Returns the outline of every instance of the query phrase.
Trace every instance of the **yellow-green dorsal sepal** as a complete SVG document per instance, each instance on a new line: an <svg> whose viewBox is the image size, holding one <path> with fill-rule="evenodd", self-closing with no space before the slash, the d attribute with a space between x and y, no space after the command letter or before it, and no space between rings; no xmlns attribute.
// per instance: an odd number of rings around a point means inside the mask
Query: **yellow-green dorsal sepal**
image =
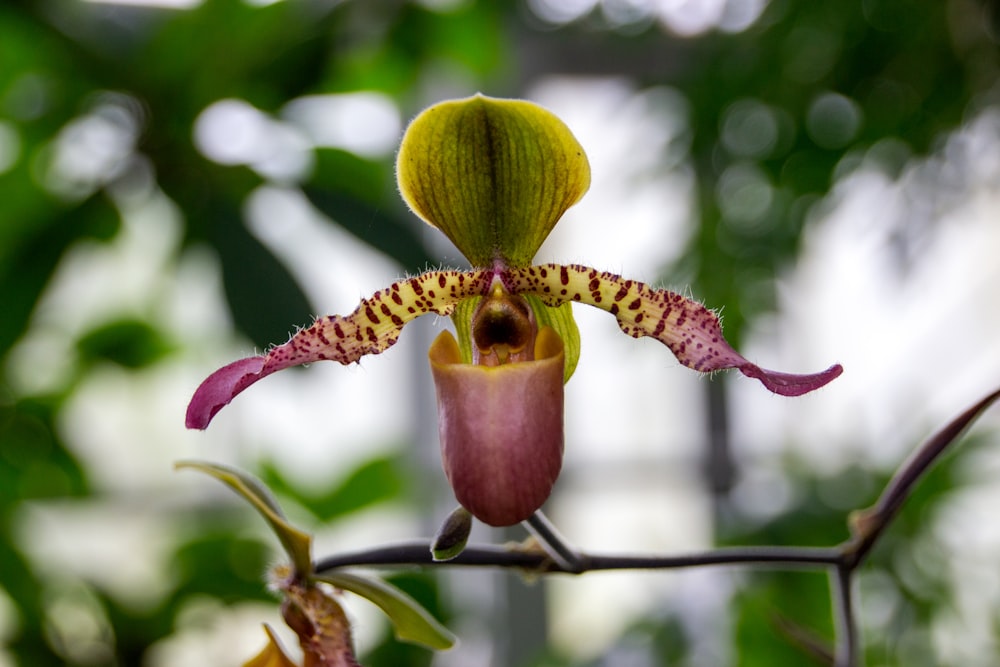
<svg viewBox="0 0 1000 667"><path fill-rule="evenodd" d="M411 209L425 221L442 231L475 267L488 267L499 261L510 267L526 267L563 213L583 196L590 184L590 168L584 151L566 125L552 113L532 102L476 96L445 102L427 108L412 121L403 138L397 160L397 176L400 192Z"/></svg>

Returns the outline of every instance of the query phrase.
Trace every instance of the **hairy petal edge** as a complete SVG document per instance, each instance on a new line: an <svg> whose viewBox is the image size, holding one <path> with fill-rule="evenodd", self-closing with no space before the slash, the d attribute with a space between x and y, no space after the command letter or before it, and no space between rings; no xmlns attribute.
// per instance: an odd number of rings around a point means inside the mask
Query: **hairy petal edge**
<svg viewBox="0 0 1000 667"><path fill-rule="evenodd" d="M197 389L188 407L186 418L187 428L205 429L217 412L246 388L270 374L289 367L324 360L333 360L345 365L357 361L365 355L381 353L393 345L406 323L424 314L450 315L457 303L467 298L484 294L489 287L492 271L430 271L415 277L399 281L362 301L356 310L347 316L332 315L319 318L310 326L297 332L288 342L273 348L264 355L244 359L225 366L208 377Z"/></svg>
<svg viewBox="0 0 1000 667"><path fill-rule="evenodd" d="M643 283L581 265L544 264L530 267L505 269L501 278L510 293L537 295L545 304L553 306L568 302L579 302L605 310L615 316L623 332L635 338L649 336L663 343L670 349L681 364L699 372L708 372L736 368L746 376L759 380L770 391L783 396L799 396L824 386L842 373L842 366L835 365L819 373L798 375L765 370L750 362L733 349L724 338L718 317L706 307L675 292L653 288Z"/></svg>
<svg viewBox="0 0 1000 667"><path fill-rule="evenodd" d="M703 373L733 368L759 381L769 390L782 396L799 396L823 387L844 372L838 363L819 373L793 374L766 370L745 359L724 340L718 317L707 307L676 293L581 265L547 264L521 268L499 267L491 270L459 271L432 271L398 282L366 299L349 316L324 316L266 354L233 362L210 375L196 391L187 409L186 427L204 430L218 411L245 389L269 374L291 366L330 359L347 365L369 354L379 354L395 343L405 323L427 313L449 316L461 300L487 294L494 275L498 275L510 293L534 295L549 307L577 301L613 313L623 332L633 337L651 336L667 346L682 365Z"/></svg>

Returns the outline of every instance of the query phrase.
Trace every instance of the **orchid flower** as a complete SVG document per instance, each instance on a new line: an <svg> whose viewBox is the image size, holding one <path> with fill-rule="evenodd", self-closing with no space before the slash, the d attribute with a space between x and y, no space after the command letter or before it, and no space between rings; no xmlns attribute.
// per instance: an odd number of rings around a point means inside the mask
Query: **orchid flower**
<svg viewBox="0 0 1000 667"><path fill-rule="evenodd" d="M363 300L352 314L324 316L263 355L239 360L216 371L197 389L187 410L186 426L204 430L217 412L246 388L275 371L325 359L347 364L391 348L407 323L427 313L453 317L458 339L445 330L431 345L429 356L436 389L444 470L459 503L480 520L494 526L512 525L528 518L547 500L561 467L563 451L563 385L571 377L579 355L579 336L569 305L576 301L613 314L623 332L633 337L649 336L665 344L683 366L705 373L734 368L781 396L798 396L826 385L843 371L838 364L816 374L797 375L764 370L738 354L723 338L719 319L710 309L681 295L578 264L530 264L537 250L564 212L581 198L590 185L590 168L582 147L561 119L534 103L477 96L435 104L415 117L404 134L396 164L398 185L403 198L416 215L445 234L473 265L471 271L433 270L397 282Z"/></svg>

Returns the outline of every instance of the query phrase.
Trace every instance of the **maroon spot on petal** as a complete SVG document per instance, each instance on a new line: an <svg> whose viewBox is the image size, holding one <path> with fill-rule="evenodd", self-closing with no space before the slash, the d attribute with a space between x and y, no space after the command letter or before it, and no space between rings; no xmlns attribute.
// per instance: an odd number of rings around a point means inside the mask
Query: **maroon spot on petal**
<svg viewBox="0 0 1000 667"><path fill-rule="evenodd" d="M652 334L653 338L659 337L665 329L666 323L666 317L661 317L656 326Z"/></svg>

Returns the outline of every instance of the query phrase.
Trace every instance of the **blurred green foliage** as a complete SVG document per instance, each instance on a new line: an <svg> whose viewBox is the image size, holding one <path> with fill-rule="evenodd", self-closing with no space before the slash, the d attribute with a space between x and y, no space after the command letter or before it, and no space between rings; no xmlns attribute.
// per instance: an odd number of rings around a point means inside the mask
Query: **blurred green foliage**
<svg viewBox="0 0 1000 667"><path fill-rule="evenodd" d="M297 488L294 482L285 478L277 466L264 464L261 471L261 478L267 487L276 493L290 496L298 499L320 525L332 523L338 519L377 503L387 497L402 496L412 492L407 489L407 479L398 456L386 456L372 459L363 463L332 487L322 493L312 493Z"/></svg>
<svg viewBox="0 0 1000 667"><path fill-rule="evenodd" d="M683 57L687 65L676 82L691 102L692 129L691 156L698 179L700 222L677 269L682 282L692 282L708 303L726 303L727 336L738 338L745 322L774 307L772 286L777 273L794 260L811 206L830 189L836 174L869 151L889 173L897 173L911 152L923 153L975 108L997 81L997 43L983 22L996 9L977 2L801 2L782 0L770 3L760 21L739 35L718 35L692 43Z"/></svg>
<svg viewBox="0 0 1000 667"><path fill-rule="evenodd" d="M12 351L30 329L40 299L71 248L115 240L130 197L158 188L182 214L183 247L209 246L220 261L226 296L237 330L263 349L315 312L293 274L245 225L246 197L271 179L250 166L213 163L197 149L193 137L198 117L219 99L241 99L270 116L299 96L366 91L388 94L405 119L442 94L483 92L514 96L549 74L622 75L641 88L666 85L682 93L689 109L686 158L696 177L698 213L684 257L665 273L726 314L727 335L736 343L747 322L774 307L773 278L795 258L808 215L842 170L867 154L892 174L977 110L996 101L1000 23L996 3L983 0L772 1L746 30L679 37L638 12L632 22L614 24L597 11L569 25L546 25L521 2L467 0L439 10L406 0L281 1L263 7L239 0L208 0L189 10L150 9L68 0L7 0L0 5L0 131L0 198L0 368L8 369ZM125 309L76 337L77 375L45 395L23 395L0 375L0 583L19 619L4 649L21 666L81 664L52 638L44 578L18 541L17 523L27 504L48 499L103 499L59 422L78 376L110 363L136 373L170 360L180 345L153 320ZM132 610L95 582L86 582L114 631L103 664L140 665L147 648L173 632L181 608L193 595L214 595L227 602L268 598L257 580L274 546L247 537L229 509L176 510L187 536L173 548L170 592L150 610ZM335 148L312 148L314 166L291 184L334 223L412 271L437 261L396 196L390 156L371 158ZM825 582L819 574L756 573L735 600L733 638L738 665L802 664L803 657L776 628L771 615L786 617L823 637L831 633ZM935 507L960 481L951 475L957 456L921 486L872 564L899 591L899 626L924 628L951 593L940 579L919 591L897 574ZM323 495L297 487L274 467L264 467L264 480L325 523L374 504L413 493L396 459L380 458L366 462ZM843 510L828 507L805 472L798 483L807 490L781 519L760 526L737 516L723 529L722 542L825 545L844 536ZM660 664L685 664L690 638L676 614L665 613L632 627L616 649L640 646ZM427 665L430 655L386 640L370 657L370 664ZM407 575L396 581L447 621L433 578ZM870 664L898 665L884 635L869 641ZM56 158L75 146L87 166L69 169ZM885 481L876 471L850 471L871 478L872 491ZM538 664L569 664L551 655Z"/></svg>

